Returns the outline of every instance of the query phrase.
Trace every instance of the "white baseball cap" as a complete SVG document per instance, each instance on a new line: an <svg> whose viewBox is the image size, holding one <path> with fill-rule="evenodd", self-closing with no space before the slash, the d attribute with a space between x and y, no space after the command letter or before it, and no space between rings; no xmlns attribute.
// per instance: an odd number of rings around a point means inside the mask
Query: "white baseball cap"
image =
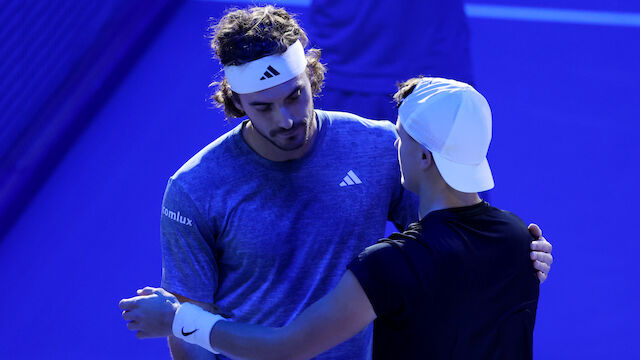
<svg viewBox="0 0 640 360"><path fill-rule="evenodd" d="M403 100L398 110L398 118L402 126L409 135L432 153L436 165L446 183L456 190L467 193L486 191L494 187L494 182L486 156L491 139L491 127L492 121L490 108L485 98L468 84L448 79L427 77L422 79L416 86L412 93Z"/></svg>

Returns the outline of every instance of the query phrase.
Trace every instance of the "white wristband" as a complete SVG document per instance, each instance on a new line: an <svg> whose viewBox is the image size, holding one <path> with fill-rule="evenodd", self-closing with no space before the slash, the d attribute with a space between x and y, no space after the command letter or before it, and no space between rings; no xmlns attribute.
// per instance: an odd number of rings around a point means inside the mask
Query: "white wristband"
<svg viewBox="0 0 640 360"><path fill-rule="evenodd" d="M190 303L182 303L175 314L172 326L172 331L175 337L179 338L189 343L198 345L215 354L220 354L212 348L210 344L210 334L213 327L217 322L224 319L222 316L210 313L195 305Z"/></svg>

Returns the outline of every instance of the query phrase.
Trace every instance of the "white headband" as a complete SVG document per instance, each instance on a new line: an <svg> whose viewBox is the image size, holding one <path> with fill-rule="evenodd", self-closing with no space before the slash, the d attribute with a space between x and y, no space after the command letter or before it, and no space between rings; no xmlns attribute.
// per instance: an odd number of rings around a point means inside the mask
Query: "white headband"
<svg viewBox="0 0 640 360"><path fill-rule="evenodd" d="M283 83L297 76L305 70L307 63L303 47L300 41L295 41L284 53L267 56L239 66L224 66L225 76L232 90L237 93L242 94L250 93L260 91Z"/></svg>

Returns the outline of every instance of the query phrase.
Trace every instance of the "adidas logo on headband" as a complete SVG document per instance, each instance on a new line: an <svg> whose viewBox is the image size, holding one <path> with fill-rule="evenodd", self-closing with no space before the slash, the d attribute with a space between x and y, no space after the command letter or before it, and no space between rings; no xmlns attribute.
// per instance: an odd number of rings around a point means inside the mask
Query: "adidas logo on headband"
<svg viewBox="0 0 640 360"><path fill-rule="evenodd" d="M288 81L303 73L307 66L307 62L304 49L299 40L287 48L284 53L271 55L263 57L245 64L235 66L231 65L224 66L225 77L233 91L240 94L252 93L270 88Z"/></svg>
<svg viewBox="0 0 640 360"><path fill-rule="evenodd" d="M277 70L270 65L269 65L260 80L264 80L268 78L271 78L280 74Z"/></svg>

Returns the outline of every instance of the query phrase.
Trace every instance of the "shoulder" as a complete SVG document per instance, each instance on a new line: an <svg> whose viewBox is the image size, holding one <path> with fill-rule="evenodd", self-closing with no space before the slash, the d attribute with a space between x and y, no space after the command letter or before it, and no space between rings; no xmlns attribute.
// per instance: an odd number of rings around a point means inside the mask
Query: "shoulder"
<svg viewBox="0 0 640 360"><path fill-rule="evenodd" d="M356 115L344 112L337 112L316 110L322 126L324 135L326 139L325 143L331 144L335 151L348 150L351 159L358 161L371 163L375 159L378 166L383 163L394 169L397 167L397 152L393 145L397 136L394 124L386 120L374 120L366 119Z"/></svg>
<svg viewBox="0 0 640 360"><path fill-rule="evenodd" d="M399 253L392 243L385 241L388 239L383 239L377 243L366 248L351 261L347 267L356 277L364 288L373 288L382 283L386 282L387 278L393 278L388 275L395 273L394 269L397 267Z"/></svg>
<svg viewBox="0 0 640 360"><path fill-rule="evenodd" d="M386 258L397 255L398 249L404 245L402 241L392 240L386 238L378 241L377 243L366 248L358 255L358 260L362 262L365 261L369 262L378 263L382 262Z"/></svg>
<svg viewBox="0 0 640 360"><path fill-rule="evenodd" d="M513 236L511 237L519 236L525 240L530 241L532 238L528 230L527 224L518 216L510 211L504 210L491 206L490 205L488 213L491 218L507 236Z"/></svg>
<svg viewBox="0 0 640 360"><path fill-rule="evenodd" d="M392 268L397 269L398 263L404 264L406 261L404 254L412 251L413 247L418 245L416 237L420 235L416 232L411 230L411 227L402 233L394 232L387 238L380 239L377 243L366 248L358 255L354 262L366 263L366 267L384 272L386 268Z"/></svg>
<svg viewBox="0 0 640 360"><path fill-rule="evenodd" d="M426 230L425 237L434 246L448 250L447 253L454 255L464 253L468 249L466 245L470 238L476 244L480 244L487 249L491 249L497 254L523 250L528 248L532 238L523 220L513 213L492 206L485 202L482 206L461 212L453 212L446 211L440 212L434 216L427 216L427 220L423 225Z"/></svg>
<svg viewBox="0 0 640 360"><path fill-rule="evenodd" d="M241 136L240 130L243 124L239 124L231 130L222 135L199 151L180 167L170 178L170 182L178 182L186 189L206 183L214 181L227 171L231 171L235 166L230 166L240 158L237 143Z"/></svg>
<svg viewBox="0 0 640 360"><path fill-rule="evenodd" d="M386 136L396 138L396 133L394 124L387 120L375 120L367 119L351 113L334 111L330 111L316 110L316 112L323 121L323 126L326 126L332 129L332 131L357 131L357 133L350 133L354 136Z"/></svg>
<svg viewBox="0 0 640 360"><path fill-rule="evenodd" d="M513 213L509 211L500 209L499 208L491 207L495 214L495 216L499 217L504 219L510 223L515 226L523 227L527 227L525 223L520 217Z"/></svg>
<svg viewBox="0 0 640 360"><path fill-rule="evenodd" d="M408 295L414 294L422 288L421 284L416 282L420 276L416 271L412 259L407 255L412 251L418 250L412 247L417 242L410 240L411 236L404 233L394 233L388 238L382 239L375 244L366 248L349 264L348 268L354 275L364 290L376 313L380 317L396 314L406 308Z"/></svg>

